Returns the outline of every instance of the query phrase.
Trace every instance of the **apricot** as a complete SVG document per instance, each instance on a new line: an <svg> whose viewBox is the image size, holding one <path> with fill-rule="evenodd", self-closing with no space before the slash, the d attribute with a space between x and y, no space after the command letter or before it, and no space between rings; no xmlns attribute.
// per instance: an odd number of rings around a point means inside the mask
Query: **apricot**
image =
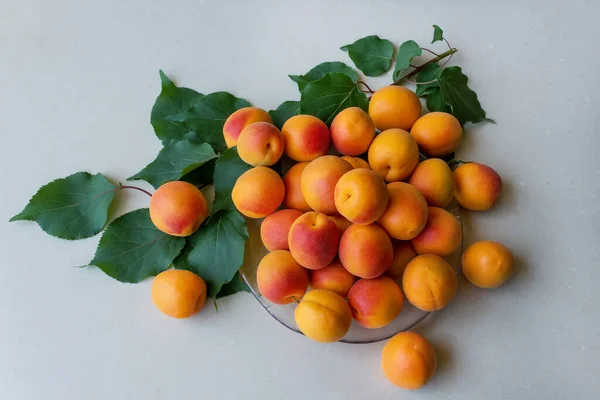
<svg viewBox="0 0 600 400"><path fill-rule="evenodd" d="M343 110L335 117L330 126L331 134L331 138L334 148L341 154L352 156L356 156L366 152L375 136L375 127L372 120L366 112L358 107L351 107Z"/></svg>
<svg viewBox="0 0 600 400"><path fill-rule="evenodd" d="M464 163L454 170L455 191L454 192L458 203L464 208L477 211L484 211L489 209L494 205L502 190L503 183L501 178L497 172L489 166L478 163Z"/></svg>
<svg viewBox="0 0 600 400"><path fill-rule="evenodd" d="M410 130L413 125L419 118L421 114L422 105L418 97L413 91L401 86L386 86L376 91L371 97L369 104L369 115L374 123L375 127L381 131L396 128L406 130Z"/></svg>
<svg viewBox="0 0 600 400"><path fill-rule="evenodd" d="M284 141L284 151L291 159L299 162L310 161L327 154L331 139L331 135L329 129L326 124L316 117L309 115L296 115L287 120L282 127L282 133Z"/></svg>
<svg viewBox="0 0 600 400"><path fill-rule="evenodd" d="M352 321L352 315L349 307L345 300L338 294L328 290L320 289L316 289L308 292L303 298L296 308L294 314L296 323L301 332L307 337L315 341L324 343L331 342L335 342L343 338L348 331Z"/></svg>
<svg viewBox="0 0 600 400"><path fill-rule="evenodd" d="M481 288L488 289L499 287L507 281L513 273L514 257L511 251L503 245L497 242L491 241L479 241L474 243L465 250L462 259L462 269L465 276L472 284Z"/></svg>
<svg viewBox="0 0 600 400"><path fill-rule="evenodd" d="M269 168L265 167L255 167L242 174L237 180L232 191L232 200L238 211L244 215L251 218L263 218L273 213L281 204L283 200L285 192L285 188L282 180L276 172Z"/></svg>
<svg viewBox="0 0 600 400"><path fill-rule="evenodd" d="M326 289L334 292L345 298L347 297L349 291L356 279L353 275L344 268L339 260L336 260L327 266L318 270L314 270L310 271L309 286L314 289Z"/></svg>
<svg viewBox="0 0 600 400"><path fill-rule="evenodd" d="M162 185L155 191L150 200L149 211L150 217L156 228L163 232L173 236L178 236L182 237L191 235L195 232L206 218L207 214L207 206L206 201L201 191L193 185L189 183L181 181L172 181Z"/></svg>
<svg viewBox="0 0 600 400"><path fill-rule="evenodd" d="M400 182L394 182L387 185L389 193L389 203L383 215L379 218L378 222L392 238L400 240L409 240L414 238L422 231L426 224L428 217L428 206L422 194L415 188L408 183Z"/></svg>
<svg viewBox="0 0 600 400"><path fill-rule="evenodd" d="M359 279L352 287L348 295L348 303L351 309L353 317L361 326L372 329L380 328L392 322L400 313L402 309L404 301L404 297L399 286L392 278L385 276L381 276L373 279Z"/></svg>
<svg viewBox="0 0 600 400"><path fill-rule="evenodd" d="M458 149L462 140L462 127L459 121L453 115L443 112L431 112L420 117L414 124L410 132L415 139L420 149L430 156L442 156L450 154Z"/></svg>
<svg viewBox="0 0 600 400"><path fill-rule="evenodd" d="M353 224L352 223L344 217L339 215L333 215L335 216L330 216L330 220L331 218L340 230L340 234L343 234L346 229Z"/></svg>
<svg viewBox="0 0 600 400"><path fill-rule="evenodd" d="M402 332L397 334L387 341L382 350L382 367L385 377L393 384L404 389L415 390L424 386L433 376L437 368L437 356L434 349L428 341L420 335L414 332Z"/></svg>
<svg viewBox="0 0 600 400"><path fill-rule="evenodd" d="M279 130L274 125L267 122L256 122L245 127L240 134L237 141L237 147L238 153L241 159L248 164L254 166L270 166L275 164L281 157L283 153L283 138Z"/></svg>
<svg viewBox="0 0 600 400"><path fill-rule="evenodd" d="M411 242L415 250L419 254L423 254L427 253L434 254L444 257L452 254L462 242L462 228L460 222L451 214L446 210L436 207L429 207L428 218L427 222L420 234L413 238Z"/></svg>
<svg viewBox="0 0 600 400"><path fill-rule="evenodd" d="M273 122L270 116L265 110L255 107L246 107L238 110L231 114L226 120L223 126L223 133L226 144L228 148L236 146L238 138L242 130L247 126L256 122L262 122L273 123Z"/></svg>
<svg viewBox="0 0 600 400"><path fill-rule="evenodd" d="M388 276L397 281L401 280L405 269L407 265L411 260L417 256L416 252L409 241L393 241L393 256L392 263L389 268L385 271L385 275Z"/></svg>
<svg viewBox="0 0 600 400"><path fill-rule="evenodd" d="M419 163L413 172L408 182L422 193L428 205L444 208L450 203L454 194L454 180L452 171L446 162L440 159L432 158Z"/></svg>
<svg viewBox="0 0 600 400"><path fill-rule="evenodd" d="M404 293L411 304L424 311L430 312L442 309L448 305L455 296L457 291L458 283L457 277L451 266L442 258L434 254L424 254L416 257L408 263L404 272L402 280L402 286Z"/></svg>
<svg viewBox="0 0 600 400"><path fill-rule="evenodd" d="M370 169L370 167L367 161L366 161L361 158L357 157L345 156L340 157L340 158L348 162L354 169L363 168Z"/></svg>
<svg viewBox="0 0 600 400"><path fill-rule="evenodd" d="M207 294L205 282L201 277L192 272L185 270L168 270L158 274L154 279L152 285L152 298L155 305L159 310L170 317L179 318L187 318L196 314L203 308Z"/></svg>
<svg viewBox="0 0 600 400"><path fill-rule="evenodd" d="M285 188L285 195L283 203L286 208L295 209L299 211L306 212L312 210L304 198L301 188L301 178L303 170L308 164L308 162L304 162L293 165L283 177L283 181Z"/></svg>
<svg viewBox="0 0 600 400"><path fill-rule="evenodd" d="M391 264L393 257L393 247L390 239L383 229L376 224L364 225L353 224L344 232L340 240L339 247L339 258L345 268L352 274L361 278L370 279L378 277L388 269Z"/></svg>
<svg viewBox="0 0 600 400"><path fill-rule="evenodd" d="M333 261L337 254L340 236L340 232L337 226L329 217L324 214L313 212L308 212L297 218L290 228L288 239L289 247L292 255L300 264L306 268L313 270L319 269L327 266Z"/></svg>
<svg viewBox="0 0 600 400"><path fill-rule="evenodd" d="M281 250L289 250L288 239L289 231L294 221L302 215L302 212L291 209L286 209L282 210L279 210L268 216L262 221L260 229L261 239L266 249L270 251Z"/></svg>
<svg viewBox="0 0 600 400"><path fill-rule="evenodd" d="M343 175L338 181L335 188L335 205L338 212L347 219L352 222L358 224L371 224L381 217L388 205L389 193L385 181L379 175L368 169L360 169L352 170Z"/></svg>
<svg viewBox="0 0 600 400"><path fill-rule="evenodd" d="M267 254L262 259L257 268L257 283L260 293L268 300L276 304L287 304L302 297L306 292L308 285L308 272L294 259L289 251L283 250L278 250Z"/></svg>
<svg viewBox="0 0 600 400"><path fill-rule="evenodd" d="M328 155L316 159L310 162L303 170L301 180L301 187L304 198L309 206L314 210L329 215L333 215L338 213L335 204L335 187L338 181L344 174L353 168L350 164L336 156Z"/></svg>
<svg viewBox="0 0 600 400"><path fill-rule="evenodd" d="M409 177L417 165L419 160L419 150L416 142L408 132L400 129L389 129L376 136L371 145L368 152L368 160L372 170L381 176L388 182L392 182L401 181Z"/></svg>

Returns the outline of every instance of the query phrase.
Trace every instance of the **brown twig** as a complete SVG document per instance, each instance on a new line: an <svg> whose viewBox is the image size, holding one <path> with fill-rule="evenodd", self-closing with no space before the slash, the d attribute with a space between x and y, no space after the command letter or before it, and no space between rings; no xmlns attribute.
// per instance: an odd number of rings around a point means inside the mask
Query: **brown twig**
<svg viewBox="0 0 600 400"><path fill-rule="evenodd" d="M374 91L363 81L358 81L357 84L361 84L365 86L369 93L374 93Z"/></svg>
<svg viewBox="0 0 600 400"><path fill-rule="evenodd" d="M456 48L450 48L450 49L436 57L432 59L417 67L412 71L393 82L392 85L398 85L405 80L409 79L414 76L418 74L425 66L434 63L436 63L447 57L451 56L458 51Z"/></svg>
<svg viewBox="0 0 600 400"><path fill-rule="evenodd" d="M140 191L146 194L151 197L152 195L152 194L144 189L134 186L118 184L120 185L119 189L132 189Z"/></svg>

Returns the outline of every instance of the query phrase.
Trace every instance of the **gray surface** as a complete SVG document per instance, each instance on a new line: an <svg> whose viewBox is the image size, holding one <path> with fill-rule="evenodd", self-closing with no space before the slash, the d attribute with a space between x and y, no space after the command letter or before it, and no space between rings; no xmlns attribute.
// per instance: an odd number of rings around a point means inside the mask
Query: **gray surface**
<svg viewBox="0 0 600 400"><path fill-rule="evenodd" d="M599 196L598 74L600 65L598 47L600 4L596 1L497 1L484 6L475 1L195 1L45 1L1 0L0 5L0 108L2 112L0 243L0 399L174 399L178 398L265 399L392 399L591 399L600 397L600 317ZM434 343L441 360L436 378L420 393L403 392L385 381L379 366L382 345L318 345L283 329L246 293L222 301L218 315L209 306L195 318L183 321L169 320L154 309L150 299L150 282L134 285L120 284L94 269L73 269L91 258L98 238L77 242L61 241L45 235L32 223L6 224L41 184L78 170L101 171L116 179L125 179L152 159L160 147L148 122L150 109L159 90L158 68L162 68L184 85L203 91L228 90L267 109L295 96L295 86L285 74L304 72L321 61L348 59L338 47L373 32L400 42L411 38L427 44L433 22L443 27L452 44L460 49L454 60L463 66L485 107L498 124L469 127L460 157L480 160L496 168L506 181L504 196L495 211L467 218L467 241L493 238L511 247L518 258L517 274L503 289L485 292L462 282L456 302L419 328ZM119 212L148 204L142 193L127 193L119 204Z"/></svg>

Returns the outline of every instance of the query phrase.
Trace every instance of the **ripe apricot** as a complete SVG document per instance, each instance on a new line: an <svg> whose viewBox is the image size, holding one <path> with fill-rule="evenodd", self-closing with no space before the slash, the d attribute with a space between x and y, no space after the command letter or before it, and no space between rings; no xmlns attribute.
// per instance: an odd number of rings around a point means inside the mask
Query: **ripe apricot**
<svg viewBox="0 0 600 400"><path fill-rule="evenodd" d="M345 268L352 274L361 278L371 279L379 276L387 270L391 264L393 257L393 247L390 239L383 229L376 224L364 225L353 224L344 232L340 240L339 247L339 258Z"/></svg>
<svg viewBox="0 0 600 400"><path fill-rule="evenodd" d="M327 154L331 139L331 135L329 129L326 124L319 119L310 115L296 115L287 120L282 127L282 133L284 141L284 151L291 159L299 162L310 161Z"/></svg>
<svg viewBox="0 0 600 400"><path fill-rule="evenodd" d="M416 257L408 263L404 272L402 280L402 285L404 293L411 304L424 311L430 312L442 309L447 306L456 295L458 284L457 277L451 266L442 258L433 254L424 254Z"/></svg>
<svg viewBox="0 0 600 400"><path fill-rule="evenodd" d="M238 110L231 114L226 120L223 126L223 132L225 141L228 148L236 146L238 138L242 130L247 126L256 122L262 122L273 123L273 122L270 116L265 110L255 107L246 107Z"/></svg>
<svg viewBox="0 0 600 400"><path fill-rule="evenodd" d="M266 254L257 266L257 282L258 288L261 294L270 301L276 304L287 304L302 297L306 292L308 285L308 271L298 264L294 259L289 251L283 250L279 250Z"/></svg>
<svg viewBox="0 0 600 400"><path fill-rule="evenodd" d="M502 190L503 183L501 178L497 172L489 166L478 163L464 163L454 170L455 194L458 203L463 207L470 210L483 211L490 209L495 203Z"/></svg>
<svg viewBox="0 0 600 400"><path fill-rule="evenodd" d="M347 297L349 291L356 279L353 275L344 268L339 260L336 260L327 266L318 270L314 270L310 271L310 275L309 284L312 289L326 289L334 292L345 298Z"/></svg>
<svg viewBox="0 0 600 400"><path fill-rule="evenodd" d="M346 229L353 224L344 217L339 215L333 215L335 216L330 216L330 220L331 218L340 230L340 234L343 234Z"/></svg>
<svg viewBox="0 0 600 400"><path fill-rule="evenodd" d="M514 257L511 251L503 245L499 243L491 241L477 241L467 248L463 254L462 261L462 266L463 272L467 279L473 284L481 288L488 289L499 287L507 281L513 273Z"/></svg>
<svg viewBox="0 0 600 400"><path fill-rule="evenodd" d="M418 254L435 254L443 257L451 255L458 247L462 241L462 228L460 222L451 214L446 210L436 207L429 207L427 223L419 235L412 239L411 243Z"/></svg>
<svg viewBox="0 0 600 400"><path fill-rule="evenodd" d="M343 338L348 331L352 321L352 315L349 307L345 300L338 294L328 290L320 289L316 289L308 292L303 298L296 308L294 314L295 320L298 327L303 334L314 341L326 343L329 342L335 342Z"/></svg>
<svg viewBox="0 0 600 400"><path fill-rule="evenodd" d="M262 241L267 250L271 251L280 250L289 250L288 239L289 231L294 221L303 214L302 212L291 209L287 209L283 210L279 210L268 216L262 221L260 231Z"/></svg>
<svg viewBox="0 0 600 400"><path fill-rule="evenodd" d="M194 233L199 227L205 219L207 215L207 205L204 197L201 191L193 185L189 183L181 181L172 181L162 185L155 191L150 200L149 211L150 217L154 225L161 231L173 236L188 236Z"/></svg>
<svg viewBox="0 0 600 400"><path fill-rule="evenodd" d="M390 382L399 387L404 389L415 390L420 388L426 384L433 376L437 368L437 356L431 344L422 336L414 332L407 331L399 333L392 337L384 346L382 350L382 368L386 377Z"/></svg>
<svg viewBox="0 0 600 400"><path fill-rule="evenodd" d="M308 212L297 218L290 228L288 239L290 250L294 258L304 267L313 270L319 269L327 266L333 261L337 253L340 235L340 231L336 225L329 217L324 214L313 212Z"/></svg>
<svg viewBox="0 0 600 400"><path fill-rule="evenodd" d="M328 155L316 159L310 162L304 169L302 173L301 182L302 193L308 205L314 210L329 215L333 215L338 213L335 204L335 187L338 181L344 174L353 168L350 164L336 156Z"/></svg>
<svg viewBox="0 0 600 400"><path fill-rule="evenodd" d="M444 208L450 203L454 194L454 180L452 171L446 162L440 159L432 158L419 163L413 172L408 182L422 193L428 205Z"/></svg>
<svg viewBox="0 0 600 400"><path fill-rule="evenodd" d="M270 166L276 163L281 157L283 153L283 138L279 130L274 125L267 122L256 122L245 127L240 134L238 138L237 145L238 154L243 161L253 166Z"/></svg>
<svg viewBox="0 0 600 400"><path fill-rule="evenodd" d="M232 200L238 211L244 215L251 218L262 218L273 213L281 204L283 200L285 192L285 188L282 180L278 174L270 168L264 167L255 167L242 174L237 180L232 191Z"/></svg>
<svg viewBox="0 0 600 400"><path fill-rule="evenodd" d="M443 112L431 112L420 117L414 124L410 132L415 139L419 147L427 154L433 156L442 156L447 155L457 150L461 144L462 136L462 127L458 120L451 114Z"/></svg>
<svg viewBox="0 0 600 400"><path fill-rule="evenodd" d="M312 210L304 198L301 188L301 178L303 170L308 164L308 162L302 162L292 166L284 176L283 181L285 188L285 195L283 203L286 208L296 209L297 211L307 212Z"/></svg>
<svg viewBox="0 0 600 400"><path fill-rule="evenodd" d="M389 193L389 202L385 211L379 219L378 222L392 238L400 240L409 240L414 238L422 231L426 224L428 217L428 206L422 194L415 188L408 183L400 182L394 182L387 185Z"/></svg>
<svg viewBox="0 0 600 400"><path fill-rule="evenodd" d="M378 175L369 169L361 169L352 169L343 175L338 181L335 187L335 205L338 212L347 219L352 222L358 224L369 224L374 222L381 217L388 205L389 193L385 181Z"/></svg>
<svg viewBox="0 0 600 400"><path fill-rule="evenodd" d="M371 145L368 152L368 160L372 170L381 176L388 182L392 182L401 181L409 177L417 165L419 160L419 150L416 142L408 132L400 129L389 129L376 136Z"/></svg>
<svg viewBox="0 0 600 400"><path fill-rule="evenodd" d="M155 305L160 311L169 316L176 318L187 318L196 314L202 309L206 299L206 285L203 279L194 273L186 270L168 270L158 274L154 279L152 285L152 298Z"/></svg>
<svg viewBox="0 0 600 400"><path fill-rule="evenodd" d="M375 136L375 127L369 115L359 107L351 107L343 110L335 117L330 126L331 134L333 145L338 152L345 155L356 156L366 152Z"/></svg>
<svg viewBox="0 0 600 400"><path fill-rule="evenodd" d="M363 160L362 158L356 157L347 156L343 156L340 158L348 162L354 169L363 168L370 169L370 167L367 161Z"/></svg>
<svg viewBox="0 0 600 400"><path fill-rule="evenodd" d="M393 241L393 258L392 263L389 268L385 271L385 275L386 275L397 281L401 281L404 271L406 267L411 260L417 256L416 252L409 241Z"/></svg>
<svg viewBox="0 0 600 400"><path fill-rule="evenodd" d="M348 295L348 303L351 309L353 317L359 324L366 328L375 329L385 326L392 322L400 313L402 309L404 301L404 297L399 286L392 278L385 276L381 276L373 279L360 279L352 286Z"/></svg>
<svg viewBox="0 0 600 400"><path fill-rule="evenodd" d="M421 115L422 106L418 97L413 91L401 86L386 86L376 91L372 96L369 103L369 114L377 129L382 131L394 128L409 130Z"/></svg>

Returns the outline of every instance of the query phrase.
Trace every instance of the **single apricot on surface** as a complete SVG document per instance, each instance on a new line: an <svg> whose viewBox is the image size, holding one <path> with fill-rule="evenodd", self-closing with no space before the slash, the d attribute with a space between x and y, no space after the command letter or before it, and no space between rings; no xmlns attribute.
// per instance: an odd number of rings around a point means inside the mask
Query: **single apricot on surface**
<svg viewBox="0 0 600 400"><path fill-rule="evenodd" d="M446 162L437 158L432 158L423 161L415 168L408 182L422 193L428 205L443 208L447 206L452 200L454 193L454 180L452 171Z"/></svg>
<svg viewBox="0 0 600 400"><path fill-rule="evenodd" d="M282 210L279 210L268 216L262 221L260 229L261 239L265 247L268 251L283 250L289 250L288 239L289 231L294 221L303 214L302 212L292 209L286 209Z"/></svg>
<svg viewBox="0 0 600 400"><path fill-rule="evenodd" d="M285 192L285 188L281 177L273 170L267 167L255 167L242 174L237 180L232 191L232 200L238 211L244 215L251 218L263 218L273 213L281 204L283 200Z"/></svg>
<svg viewBox="0 0 600 400"><path fill-rule="evenodd" d="M207 294L206 285L203 279L194 273L186 270L169 270L159 273L154 279L152 285L152 298L155 305L159 310L170 317L179 318L187 318L196 314L203 308Z"/></svg>
<svg viewBox="0 0 600 400"><path fill-rule="evenodd" d="M231 114L226 120L223 126L223 132L225 141L228 148L236 146L238 138L242 130L247 126L256 122L262 122L273 123L273 122L270 116L265 110L255 107L244 107Z"/></svg>
<svg viewBox="0 0 600 400"><path fill-rule="evenodd" d="M453 175L454 175L455 189L454 193L459 204L464 208L476 211L484 211L493 207L502 190L503 183L499 174L489 166L479 163L472 162L463 164L454 170Z"/></svg>
<svg viewBox="0 0 600 400"><path fill-rule="evenodd" d="M469 246L463 254L462 261L462 269L465 276L471 283L478 287L486 289L490 289L498 287L502 285L509 279L513 272L514 261L514 257L511 251L506 247L498 242L490 241L478 241Z"/></svg>
<svg viewBox="0 0 600 400"><path fill-rule="evenodd" d="M308 285L308 271L298 264L294 259L289 251L283 250L279 250L266 254L257 266L257 282L258 288L261 294L270 301L276 304L287 304L302 297L306 292Z"/></svg>
<svg viewBox="0 0 600 400"><path fill-rule="evenodd" d="M241 159L248 164L254 166L270 166L275 164L281 157L283 153L283 138L276 126L267 122L256 122L245 127L240 134L237 141L237 147L238 153Z"/></svg>
<svg viewBox="0 0 600 400"><path fill-rule="evenodd" d="M351 170L343 175L338 181L335 187L335 205L338 212L347 219L353 223L358 224L370 224L378 220L383 214L388 206L389 194L385 181L373 171L369 169L360 168Z"/></svg>
<svg viewBox="0 0 600 400"><path fill-rule="evenodd" d="M304 198L301 188L301 178L303 170L308 164L308 162L302 162L292 166L283 177L283 181L285 188L285 195L283 203L286 208L295 209L303 212L307 212L312 210Z"/></svg>
<svg viewBox="0 0 600 400"><path fill-rule="evenodd" d="M207 217L207 206L206 201L201 191L193 185L189 183L181 181L172 181L162 185L155 191L150 200L149 211L150 217L154 225L161 231L170 235L184 237L193 234Z"/></svg>
<svg viewBox="0 0 600 400"><path fill-rule="evenodd" d="M338 157L331 155L327 155L316 159L312 161L304 168L301 178L301 183L302 193L308 205L314 210L329 215L334 215L338 213L335 203L335 188L338 181L346 172L352 170L352 166L347 162Z"/></svg>
<svg viewBox="0 0 600 400"><path fill-rule="evenodd" d="M351 309L353 317L361 326L371 329L376 329L388 325L400 314L405 300L399 285L391 278L387 276L381 276L373 279L360 279L352 286L348 295L348 303Z"/></svg>
<svg viewBox="0 0 600 400"><path fill-rule="evenodd" d="M339 247L339 258L345 268L352 274L361 278L370 279L375 278L383 274L390 267L393 257L393 247L390 238L381 227L376 224L364 225L353 224L344 232L340 240Z"/></svg>
<svg viewBox="0 0 600 400"><path fill-rule="evenodd" d="M462 228L460 222L452 214L445 210L437 207L429 207L428 218L426 224L421 233L411 240L412 245L418 254L435 254L442 257L449 256L458 248L462 241Z"/></svg>
<svg viewBox="0 0 600 400"><path fill-rule="evenodd" d="M406 267L411 260L417 256L416 252L409 241L393 241L393 258L391 266L385 271L385 275L388 276L397 281L401 281L404 271Z"/></svg>
<svg viewBox="0 0 600 400"><path fill-rule="evenodd" d="M309 286L313 289L324 289L332 291L338 294L344 298L346 298L350 289L356 280L356 277L354 276L344 268L339 260L336 260L327 266L318 270L314 270L310 271Z"/></svg>
<svg viewBox="0 0 600 400"><path fill-rule="evenodd" d="M282 127L281 131L284 141L284 151L291 159L300 162L311 161L323 155L327 154L331 139L330 131L326 124L316 117L309 115L296 115L287 120Z"/></svg>
<svg viewBox="0 0 600 400"><path fill-rule="evenodd" d="M303 267L313 270L323 268L330 264L337 255L340 236L340 230L334 222L327 215L315 212L308 212L297 218L291 227L288 238L289 247L292 255Z"/></svg>
<svg viewBox="0 0 600 400"><path fill-rule="evenodd" d="M410 132L415 139L420 149L428 155L433 156L445 156L457 150L461 144L462 138L462 127L459 121L453 115L443 112L432 112L424 115L415 122Z"/></svg>
<svg viewBox="0 0 600 400"><path fill-rule="evenodd" d="M300 331L309 338L315 341L324 343L335 342L343 338L348 331L352 321L352 315L349 307L345 300L338 294L328 290L320 289L315 289L308 292L302 299L296 308L294 313L295 321Z"/></svg>
<svg viewBox="0 0 600 400"><path fill-rule="evenodd" d="M422 194L410 184L403 182L388 183L387 188L389 192L389 200L387 208L378 221L379 224L392 238L400 240L409 240L414 238L425 228L428 217L428 206Z"/></svg>
<svg viewBox="0 0 600 400"><path fill-rule="evenodd" d="M366 152L375 136L375 127L372 120L366 112L358 107L350 107L343 110L335 117L330 126L332 143L335 149L340 153L344 155L357 156Z"/></svg>
<svg viewBox="0 0 600 400"><path fill-rule="evenodd" d="M437 356L435 350L425 338L414 332L409 331L405 332L400 332L387 341L382 350L382 368L385 375L388 380L395 385L401 388L411 390L416 390L424 386L433 376L437 368Z"/></svg>
<svg viewBox="0 0 600 400"><path fill-rule="evenodd" d="M419 160L419 150L416 142L408 132L401 129L389 129L376 136L371 145L368 152L368 158L371 169L381 176L388 182L392 182L401 181L409 177L417 165Z"/></svg>
<svg viewBox="0 0 600 400"><path fill-rule="evenodd" d="M412 91L404 87L392 85L384 87L376 91L371 97L369 104L369 114L376 128L382 131L394 128L406 130L410 130L413 125L419 118L421 114L422 106L418 96Z"/></svg>
<svg viewBox="0 0 600 400"><path fill-rule="evenodd" d="M362 158L356 157L347 156L343 156L340 158L351 164L351 166L355 169L362 168L371 169L371 168L367 161L363 160Z"/></svg>
<svg viewBox="0 0 600 400"><path fill-rule="evenodd" d="M424 254L416 257L408 263L404 272L402 280L402 286L404 293L411 304L424 311L429 312L440 310L447 306L456 295L458 284L457 276L451 266L442 258L433 254Z"/></svg>
<svg viewBox="0 0 600 400"><path fill-rule="evenodd" d="M335 216L330 216L330 220L331 218L340 230L340 234L343 234L346 229L353 224L344 217L340 215L333 215Z"/></svg>

